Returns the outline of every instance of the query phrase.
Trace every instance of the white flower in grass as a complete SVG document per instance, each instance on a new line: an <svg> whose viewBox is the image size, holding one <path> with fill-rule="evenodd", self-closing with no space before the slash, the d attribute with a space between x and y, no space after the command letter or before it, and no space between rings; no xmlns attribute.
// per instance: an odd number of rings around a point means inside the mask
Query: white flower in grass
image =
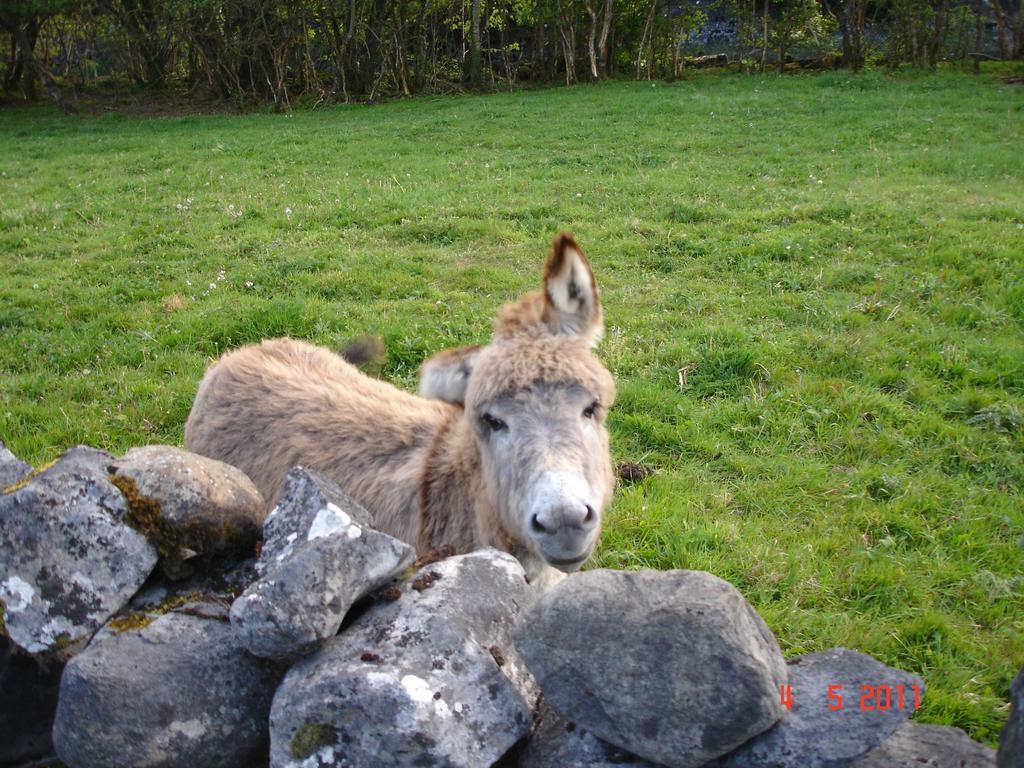
<svg viewBox="0 0 1024 768"><path fill-rule="evenodd" d="M292 213L293 213L291 208L290 207L286 207L284 212L286 216L291 217Z"/></svg>

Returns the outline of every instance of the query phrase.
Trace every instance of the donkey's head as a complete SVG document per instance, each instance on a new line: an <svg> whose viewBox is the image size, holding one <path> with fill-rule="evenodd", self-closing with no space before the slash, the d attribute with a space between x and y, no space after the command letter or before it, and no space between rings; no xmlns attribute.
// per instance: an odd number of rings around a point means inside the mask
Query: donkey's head
<svg viewBox="0 0 1024 768"><path fill-rule="evenodd" d="M479 449L488 499L506 532L545 562L566 572L577 569L593 552L599 533L603 509L610 500L614 486L605 416L615 397L612 376L589 350L603 331L598 289L586 258L570 235L557 236L546 266L543 292L529 295L501 309L491 343L477 353L465 397L465 412Z"/></svg>

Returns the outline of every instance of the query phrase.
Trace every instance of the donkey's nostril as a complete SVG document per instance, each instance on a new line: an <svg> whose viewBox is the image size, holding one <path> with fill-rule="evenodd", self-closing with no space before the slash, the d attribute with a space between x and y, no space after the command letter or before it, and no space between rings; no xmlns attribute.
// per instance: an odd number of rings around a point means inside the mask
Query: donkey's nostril
<svg viewBox="0 0 1024 768"><path fill-rule="evenodd" d="M532 531L538 534L542 534L547 532L547 528L539 521L538 515L534 514L531 518L530 522Z"/></svg>
<svg viewBox="0 0 1024 768"><path fill-rule="evenodd" d="M583 521L586 524L593 524L596 520L596 511L589 503L586 507L586 514Z"/></svg>

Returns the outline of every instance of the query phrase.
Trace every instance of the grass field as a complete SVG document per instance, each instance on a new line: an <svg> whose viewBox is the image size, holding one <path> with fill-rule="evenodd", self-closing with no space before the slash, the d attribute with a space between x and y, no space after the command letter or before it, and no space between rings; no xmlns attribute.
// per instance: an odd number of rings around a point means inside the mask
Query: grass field
<svg viewBox="0 0 1024 768"><path fill-rule="evenodd" d="M790 655L844 644L924 675L928 685L919 720L957 725L993 745L1007 714L1008 687L1024 656L1024 89L959 73L897 80L871 72L860 76L720 77L671 84L625 83L507 95L429 99L288 114L147 119L118 116L66 118L41 109L0 112L0 440L37 464L80 441L118 452L145 442L178 443L198 379L210 359L239 344L286 333L336 347L367 331L384 336L390 357L382 376L412 388L420 360L441 347L487 340L492 313L504 301L537 284L547 242L561 227L573 230L593 262L603 293L608 330L599 352L618 380L619 399L611 415L614 456L654 467L653 477L618 490L597 561L606 567L705 568L735 583L760 610Z"/></svg>

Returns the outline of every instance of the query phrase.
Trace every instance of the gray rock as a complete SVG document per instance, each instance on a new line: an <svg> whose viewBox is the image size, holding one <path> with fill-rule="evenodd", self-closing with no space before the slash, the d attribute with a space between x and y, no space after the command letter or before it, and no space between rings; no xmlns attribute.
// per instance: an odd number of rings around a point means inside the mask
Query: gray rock
<svg viewBox="0 0 1024 768"><path fill-rule="evenodd" d="M369 527L373 519L369 512L334 483L313 470L297 466L290 470L285 480L279 501L267 516L263 526L263 543L256 571L262 574L271 565L284 560L299 540L305 538L324 508L333 503L361 526ZM331 517L322 517L322 523L330 521Z"/></svg>
<svg viewBox="0 0 1024 768"><path fill-rule="evenodd" d="M1022 669L1011 685L1011 711L1008 721L1001 734L997 760L999 768L1024 768L1024 669Z"/></svg>
<svg viewBox="0 0 1024 768"><path fill-rule="evenodd" d="M59 683L64 662L55 655L35 656L27 654L14 647L8 638L0 634L0 765L15 765L52 753L51 731L57 703Z"/></svg>
<svg viewBox="0 0 1024 768"><path fill-rule="evenodd" d="M153 445L133 449L111 464L112 481L125 495L131 511L129 522L147 534L159 550L169 575L175 576L186 571L177 569L181 562L196 556L217 553L251 553L261 533L265 503L254 484L242 471L225 463L170 446Z"/></svg>
<svg viewBox="0 0 1024 768"><path fill-rule="evenodd" d="M182 580L167 580L154 576L134 595L127 605L97 631L90 643L101 643L106 637L146 626L165 614L193 602L214 603L223 606L225 614L235 597L251 583L254 577L254 559L244 561L223 563L220 570L200 573L190 578Z"/></svg>
<svg viewBox="0 0 1024 768"><path fill-rule="evenodd" d="M852 768L996 768L995 751L972 740L961 729L945 726L929 725L907 722L881 745L852 763Z"/></svg>
<svg viewBox="0 0 1024 768"><path fill-rule="evenodd" d="M785 768L796 765L806 768L838 768L846 766L886 740L903 725L915 709L915 694L911 686L918 686L921 697L925 691L923 681L916 676L887 666L867 655L843 648L835 648L828 651L797 657L789 661L789 679L793 704L782 720L771 729L713 765L717 768ZM878 686L889 686L888 709L879 709ZM901 689L903 707L898 706ZM835 698L829 698L830 689Z"/></svg>
<svg viewBox="0 0 1024 768"><path fill-rule="evenodd" d="M271 714L271 765L277 767L358 766L463 766L475 768L491 765L530 731L536 687L509 644L509 631L532 595L521 565L508 554L488 549L426 565L413 578L393 588L322 649L293 666L276 693Z"/></svg>
<svg viewBox="0 0 1024 768"><path fill-rule="evenodd" d="M771 727L783 713L779 692L786 679L786 667L776 641L764 622L733 586L709 574L695 571L639 572L596 570L569 576L544 594L516 631L516 645L547 699L559 713L607 742L652 761L680 768L698 767Z"/></svg>
<svg viewBox="0 0 1024 768"><path fill-rule="evenodd" d="M518 768L615 768L621 766L633 766L637 768L658 768L655 764L611 745L557 714L546 702L542 702L532 732L519 757Z"/></svg>
<svg viewBox="0 0 1024 768"><path fill-rule="evenodd" d="M55 750L62 761L73 768L141 767L154 768L248 768L266 759L267 718L274 689L283 671L275 665L248 655L231 632L225 609L215 604L194 603L162 616L143 628L103 636L69 662L63 675L53 735Z"/></svg>
<svg viewBox="0 0 1024 768"><path fill-rule="evenodd" d="M32 471L32 467L26 463L19 460L0 440L0 490L16 483L24 478Z"/></svg>
<svg viewBox="0 0 1024 768"><path fill-rule="evenodd" d="M108 482L106 467L112 457L101 451L76 446L64 454L59 461L18 490L0 496L0 598L5 608L3 617L9 637L20 647L32 653L61 649L87 639L133 595L153 569L158 554L143 536L124 523L127 508L120 492Z"/></svg>
<svg viewBox="0 0 1024 768"><path fill-rule="evenodd" d="M290 661L306 654L337 633L349 608L360 598L393 579L414 561L415 553L411 546L370 528L370 514L341 491L334 483L311 471L296 467L288 474L282 499L267 519L264 544L256 569L263 575L232 604L230 620L245 647L256 656Z"/></svg>

